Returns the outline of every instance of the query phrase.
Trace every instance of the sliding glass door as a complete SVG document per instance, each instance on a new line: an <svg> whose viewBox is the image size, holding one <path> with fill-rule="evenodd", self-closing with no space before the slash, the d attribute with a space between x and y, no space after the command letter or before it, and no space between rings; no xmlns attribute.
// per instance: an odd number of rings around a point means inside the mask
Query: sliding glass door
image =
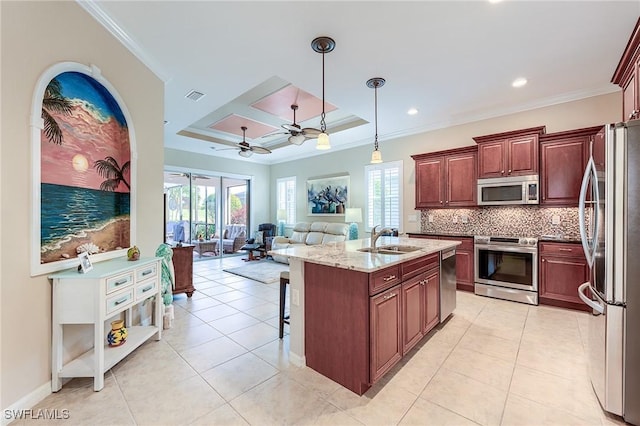
<svg viewBox="0 0 640 426"><path fill-rule="evenodd" d="M174 172L166 171L165 176L165 242L172 244L180 242L193 244L196 259L211 258L242 253L240 249L248 237L250 210L250 181L246 179L184 172Z"/></svg>

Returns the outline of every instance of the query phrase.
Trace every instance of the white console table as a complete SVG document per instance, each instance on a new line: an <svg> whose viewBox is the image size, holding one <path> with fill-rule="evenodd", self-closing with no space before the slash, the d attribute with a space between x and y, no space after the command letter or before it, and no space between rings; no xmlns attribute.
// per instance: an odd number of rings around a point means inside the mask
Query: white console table
<svg viewBox="0 0 640 426"><path fill-rule="evenodd" d="M121 258L95 263L92 270L83 274L74 269L62 271L48 276L53 281L52 314L52 392L60 391L62 384L62 378L83 377L94 377L94 391L100 391L104 386L104 373L146 341L155 335L157 340L161 340L162 324L162 303L160 279L161 269L161 259L153 257L130 261L125 258ZM92 349L63 365L64 324L93 324L94 342ZM128 330L128 336L123 346L109 347L106 341L105 330L105 321L123 312L125 313L125 324ZM147 326L131 324L133 307L154 296L156 297L152 324Z"/></svg>

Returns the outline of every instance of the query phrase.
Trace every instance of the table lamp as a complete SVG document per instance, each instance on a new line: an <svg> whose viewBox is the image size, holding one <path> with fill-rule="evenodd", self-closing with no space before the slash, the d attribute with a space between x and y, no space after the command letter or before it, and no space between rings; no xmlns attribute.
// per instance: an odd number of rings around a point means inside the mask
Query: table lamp
<svg viewBox="0 0 640 426"><path fill-rule="evenodd" d="M358 227L357 223L362 222L362 213L361 208L346 208L345 215L345 222L350 223L349 228L349 240L353 240L358 239Z"/></svg>
<svg viewBox="0 0 640 426"><path fill-rule="evenodd" d="M285 222L287 218L287 214L285 209L278 209L277 211L278 231L278 235L280 236L284 236L284 234Z"/></svg>

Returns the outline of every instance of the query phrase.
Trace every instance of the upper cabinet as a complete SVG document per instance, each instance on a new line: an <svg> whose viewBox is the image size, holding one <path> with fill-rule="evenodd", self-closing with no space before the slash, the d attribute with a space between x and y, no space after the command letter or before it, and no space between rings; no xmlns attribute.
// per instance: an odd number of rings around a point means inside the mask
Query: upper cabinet
<svg viewBox="0 0 640 426"><path fill-rule="evenodd" d="M477 192L477 147L467 147L458 149L415 155L411 156L415 161L415 176L416 190L415 197L417 209L424 208L451 207L475 207Z"/></svg>
<svg viewBox="0 0 640 426"><path fill-rule="evenodd" d="M594 158L597 157L598 143L602 144L604 140L604 126L593 127L549 134L540 135L540 187L541 205L552 206L577 206L579 201L579 195L582 179L591 148L594 150Z"/></svg>
<svg viewBox="0 0 640 426"><path fill-rule="evenodd" d="M538 174L539 166L538 154L539 144L539 136L545 132L545 126L532 128L472 138L478 143L478 178L495 178L525 175Z"/></svg>
<svg viewBox="0 0 640 426"><path fill-rule="evenodd" d="M629 40L611 81L621 87L623 91L622 121L636 119L640 119L640 18L639 18Z"/></svg>

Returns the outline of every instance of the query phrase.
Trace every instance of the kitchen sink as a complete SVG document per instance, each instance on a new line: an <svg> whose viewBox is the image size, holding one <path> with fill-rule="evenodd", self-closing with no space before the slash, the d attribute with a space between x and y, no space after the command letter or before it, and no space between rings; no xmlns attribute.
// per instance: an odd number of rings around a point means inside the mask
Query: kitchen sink
<svg viewBox="0 0 640 426"><path fill-rule="evenodd" d="M365 252L384 254L393 254L397 255L404 254L416 251L421 249L421 247L405 245L385 245L387 246L382 246L374 248L369 247L358 249L358 251Z"/></svg>

